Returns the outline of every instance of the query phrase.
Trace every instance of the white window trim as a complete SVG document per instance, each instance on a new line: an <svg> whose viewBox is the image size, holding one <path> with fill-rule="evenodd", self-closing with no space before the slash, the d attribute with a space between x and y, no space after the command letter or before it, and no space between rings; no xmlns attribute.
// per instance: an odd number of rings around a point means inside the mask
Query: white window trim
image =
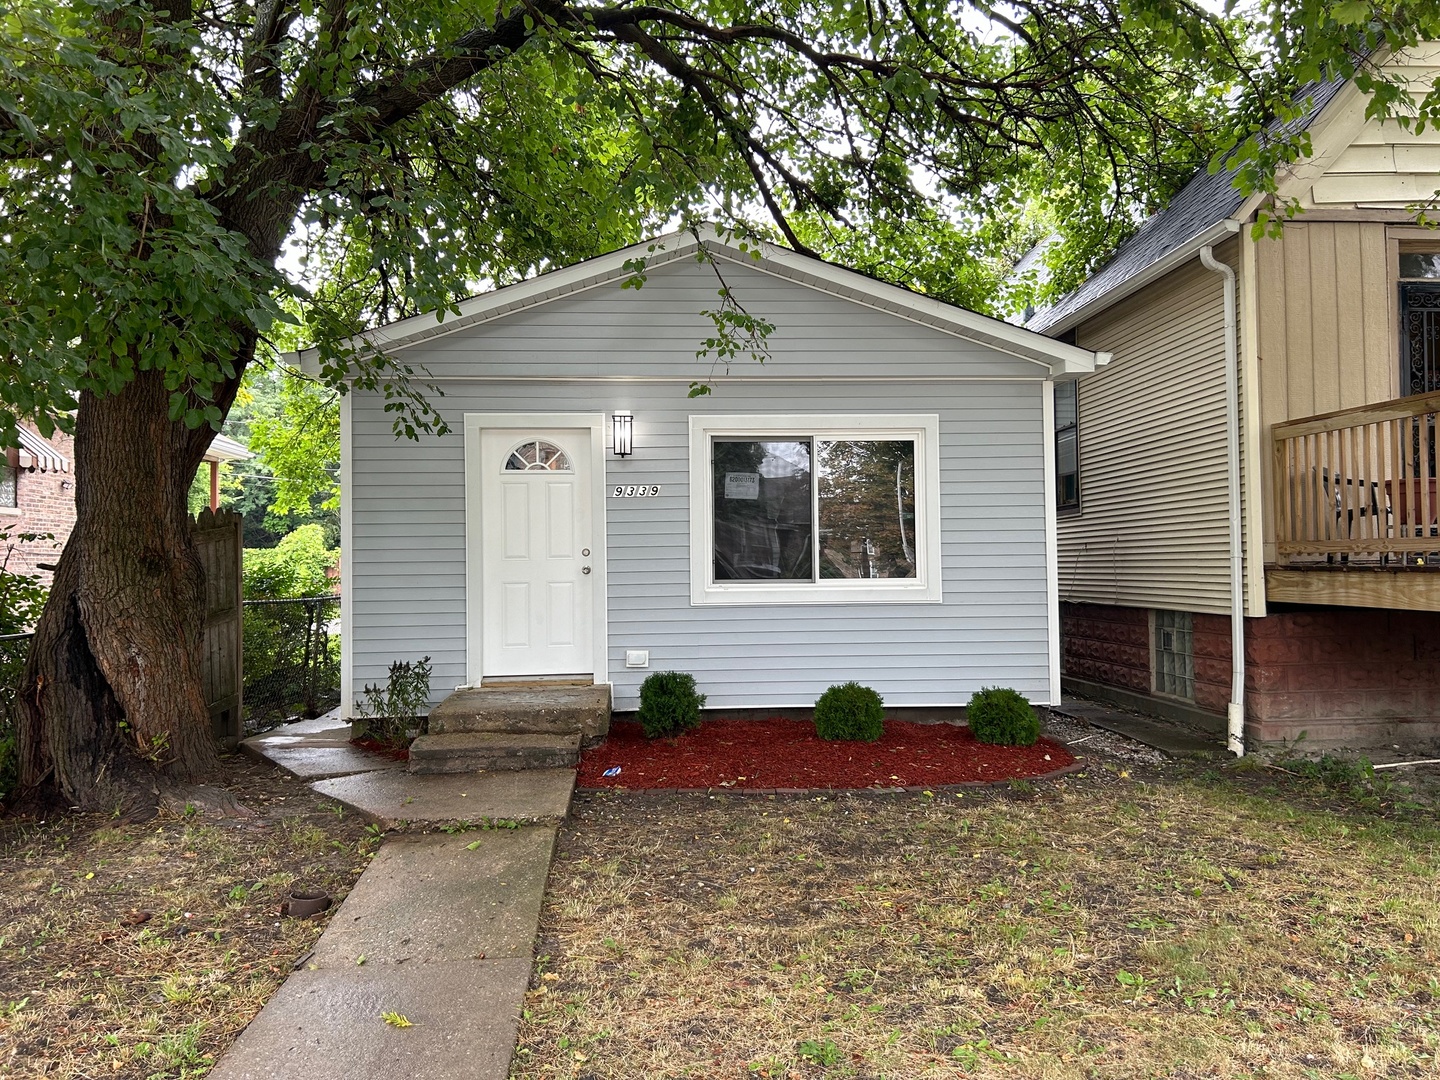
<svg viewBox="0 0 1440 1080"><path fill-rule="evenodd" d="M939 472L939 416L934 414L772 414L764 415L692 415L689 420L691 605L771 605L880 603L938 603L942 601ZM914 579L847 580L818 582L713 582L713 491L710 441L716 437L770 436L783 435L819 438L913 439L916 444L915 524L917 573Z"/></svg>

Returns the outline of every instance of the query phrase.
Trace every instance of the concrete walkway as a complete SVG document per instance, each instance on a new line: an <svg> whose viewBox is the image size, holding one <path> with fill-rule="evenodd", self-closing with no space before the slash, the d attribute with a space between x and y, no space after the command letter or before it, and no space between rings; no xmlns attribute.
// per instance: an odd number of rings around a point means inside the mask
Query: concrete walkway
<svg viewBox="0 0 1440 1080"><path fill-rule="evenodd" d="M313 779L312 788L384 823L498 820L532 825L393 837L382 846L307 957L209 1074L215 1080L303 1077L307 1080L407 1080L413 1078L499 1080L508 1074L518 1021L533 962L533 946L558 822L567 812L575 775L571 769L453 776L411 776L394 763L348 746L348 728L331 715L252 738L242 745L246 752ZM386 1022L385 1014L405 1017L410 1027Z"/></svg>
<svg viewBox="0 0 1440 1080"><path fill-rule="evenodd" d="M1100 729L1123 735L1172 757L1230 757L1222 737L1195 730L1177 722L1143 715L1095 701L1073 697L1067 694L1059 707L1051 708L1054 713L1090 724Z"/></svg>

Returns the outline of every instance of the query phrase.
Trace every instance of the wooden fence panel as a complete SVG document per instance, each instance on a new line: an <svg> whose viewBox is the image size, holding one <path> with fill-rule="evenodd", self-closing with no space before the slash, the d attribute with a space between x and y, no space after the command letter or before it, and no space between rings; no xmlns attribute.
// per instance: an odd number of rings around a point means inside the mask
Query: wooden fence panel
<svg viewBox="0 0 1440 1080"><path fill-rule="evenodd" d="M212 511L207 508L200 513L192 524L193 533L205 573L206 585L206 604L203 655L203 684L216 739L233 745L242 736L243 679L242 561L243 555L242 516L229 510Z"/></svg>

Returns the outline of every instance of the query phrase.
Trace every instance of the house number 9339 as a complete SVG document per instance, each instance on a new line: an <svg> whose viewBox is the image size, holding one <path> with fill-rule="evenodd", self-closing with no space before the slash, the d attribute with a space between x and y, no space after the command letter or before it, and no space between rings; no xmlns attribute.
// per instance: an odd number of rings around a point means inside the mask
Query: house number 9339
<svg viewBox="0 0 1440 1080"><path fill-rule="evenodd" d="M641 498L659 496L661 489L660 485L614 485L611 490L611 498Z"/></svg>

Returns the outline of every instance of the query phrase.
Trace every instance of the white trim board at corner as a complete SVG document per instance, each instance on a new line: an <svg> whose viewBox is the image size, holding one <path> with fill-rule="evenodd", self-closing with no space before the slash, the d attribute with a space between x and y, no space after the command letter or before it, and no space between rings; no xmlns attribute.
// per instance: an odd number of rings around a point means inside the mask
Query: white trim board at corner
<svg viewBox="0 0 1440 1080"><path fill-rule="evenodd" d="M591 495L593 568L592 638L593 676L596 685L608 683L608 589L606 547L607 488L604 428L608 418L599 413L495 413L464 413L465 509L465 624L467 685L480 686L483 680L483 567L481 556L484 518L479 486L482 466L480 432L486 429L518 430L537 429L589 429L593 478Z"/></svg>
<svg viewBox="0 0 1440 1080"><path fill-rule="evenodd" d="M1057 477L1055 417L1055 382L1048 382L1043 389L1042 407L1044 447L1044 472L1043 495L1045 506L1046 574L1049 700L1046 704L1056 706L1061 705L1061 652L1059 606L1059 575Z"/></svg>
<svg viewBox="0 0 1440 1080"><path fill-rule="evenodd" d="M741 265L907 319L1043 366L1053 375L1086 373L1109 362L1111 354L1091 352L1009 323L877 280L851 270L765 242L755 242L751 251L742 250L721 237L715 227L707 226L696 231L680 230L459 302L452 313L442 309L375 328L350 340L393 352L509 314L633 276L635 260L644 260L647 272L694 253L703 246L708 256ZM288 354L283 359L312 374L318 374L314 349Z"/></svg>
<svg viewBox="0 0 1440 1080"><path fill-rule="evenodd" d="M689 425L690 539L691 606L729 605L882 604L941 603L942 591L939 467L939 414L763 414L717 415L692 414ZM888 437L915 441L916 577L871 580L719 583L712 581L714 508L710 444L712 437L765 435L774 434L875 440Z"/></svg>
<svg viewBox="0 0 1440 1080"><path fill-rule="evenodd" d="M354 580L355 576L353 454L353 394L342 394L339 401L341 458L339 480L341 496L340 516L341 550L340 578L341 582L341 720L354 719L354 609L355 601Z"/></svg>

